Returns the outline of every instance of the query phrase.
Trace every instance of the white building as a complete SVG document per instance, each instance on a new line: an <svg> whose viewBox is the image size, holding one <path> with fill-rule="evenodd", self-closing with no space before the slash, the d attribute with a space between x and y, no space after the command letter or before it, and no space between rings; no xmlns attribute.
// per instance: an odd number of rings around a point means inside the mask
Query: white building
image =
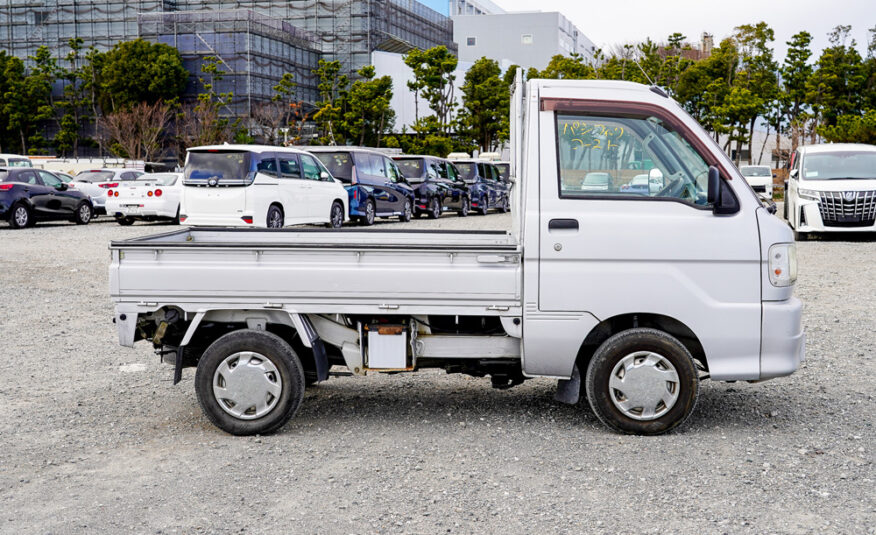
<svg viewBox="0 0 876 535"><path fill-rule="evenodd" d="M499 61L503 68L513 64L526 68L544 69L554 55L569 55L575 52L587 59L592 58L596 45L575 25L559 12L537 12L491 13L483 4L490 3L483 0L452 0L451 5L451 17L453 21L454 39L458 46L459 60L473 62L484 56ZM454 14L461 11L466 12L470 11L484 14Z"/></svg>

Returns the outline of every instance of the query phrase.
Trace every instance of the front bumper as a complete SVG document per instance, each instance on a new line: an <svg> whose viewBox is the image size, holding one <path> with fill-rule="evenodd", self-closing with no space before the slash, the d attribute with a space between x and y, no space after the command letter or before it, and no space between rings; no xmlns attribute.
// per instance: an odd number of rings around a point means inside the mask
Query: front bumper
<svg viewBox="0 0 876 535"><path fill-rule="evenodd" d="M820 202L804 198L800 198L798 202L798 208L801 212L799 221L800 223L796 229L799 232L841 232L845 233L860 232L872 232L876 231L876 220L870 223L865 225L852 224L848 225L826 225L822 218Z"/></svg>
<svg viewBox="0 0 876 535"><path fill-rule="evenodd" d="M800 364L805 358L805 334L802 327L802 302L798 299L793 297L785 301L766 301L762 303L763 312L760 368L760 380L790 375L799 368Z"/></svg>

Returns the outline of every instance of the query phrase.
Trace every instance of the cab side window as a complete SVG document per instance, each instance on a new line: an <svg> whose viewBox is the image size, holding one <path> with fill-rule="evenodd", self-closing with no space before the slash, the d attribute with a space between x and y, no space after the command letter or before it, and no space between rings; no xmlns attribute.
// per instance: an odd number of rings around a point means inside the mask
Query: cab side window
<svg viewBox="0 0 876 535"><path fill-rule="evenodd" d="M427 170L428 178L432 179L440 177L440 173L434 162L428 162L427 166Z"/></svg>
<svg viewBox="0 0 876 535"><path fill-rule="evenodd" d="M601 196L623 199L639 199L658 198L673 199L700 206L707 204L708 164L681 135L657 117L650 116L632 117L600 116L559 112L556 117L560 196L568 198Z"/></svg>
<svg viewBox="0 0 876 535"><path fill-rule="evenodd" d="M447 175L450 180L455 181L459 181L458 171L455 166L451 163L445 161L445 165L447 170Z"/></svg>
<svg viewBox="0 0 876 535"><path fill-rule="evenodd" d="M297 155L283 155L278 158L280 177L283 178L302 178L301 167L299 164Z"/></svg>
<svg viewBox="0 0 876 535"><path fill-rule="evenodd" d="M310 180L320 180L321 169L314 159L308 155L300 155L304 178Z"/></svg>
<svg viewBox="0 0 876 535"><path fill-rule="evenodd" d="M277 161L272 155L266 155L258 162L256 168L258 172L270 176L275 177L279 176L278 170Z"/></svg>

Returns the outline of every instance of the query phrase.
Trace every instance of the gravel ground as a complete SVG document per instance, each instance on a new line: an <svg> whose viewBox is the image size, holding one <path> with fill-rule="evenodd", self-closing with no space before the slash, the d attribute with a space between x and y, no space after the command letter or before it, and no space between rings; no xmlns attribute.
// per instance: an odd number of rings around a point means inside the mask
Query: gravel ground
<svg viewBox="0 0 876 535"><path fill-rule="evenodd" d="M308 391L298 416L274 436L238 438L221 433L202 414L193 390L193 370L186 370L181 385L171 386L172 368L161 364L144 343L133 349L118 347L107 290L107 241L172 229L164 225L139 224L125 229L103 218L89 225L47 224L16 232L0 224L0 347L6 359L0 377L0 533L145 532L429 533L876 533L874 361L874 311L876 307L876 240L843 238L800 243L798 295L806 302L807 360L796 375L760 384L704 382L695 414L679 432L652 438L621 436L607 431L588 409L553 403L554 381L534 380L507 391L492 390L487 380L429 371L408 375L335 378ZM507 227L509 216L492 215L485 218L445 216L437 221L415 221L411 227Z"/></svg>

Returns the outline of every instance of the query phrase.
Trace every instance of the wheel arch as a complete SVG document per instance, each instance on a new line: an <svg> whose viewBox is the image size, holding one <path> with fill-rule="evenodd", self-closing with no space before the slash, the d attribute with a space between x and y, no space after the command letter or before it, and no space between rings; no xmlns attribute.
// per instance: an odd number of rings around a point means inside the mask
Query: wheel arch
<svg viewBox="0 0 876 535"><path fill-rule="evenodd" d="M590 361L597 348L610 337L620 332L637 327L646 327L656 329L667 333L678 339L690 352L693 357L706 372L709 368L706 355L701 342L692 329L684 323L672 317L659 314L641 312L643 313L627 313L618 315L605 319L595 326L586 336L579 349L576 359L576 363L581 374L585 372Z"/></svg>

